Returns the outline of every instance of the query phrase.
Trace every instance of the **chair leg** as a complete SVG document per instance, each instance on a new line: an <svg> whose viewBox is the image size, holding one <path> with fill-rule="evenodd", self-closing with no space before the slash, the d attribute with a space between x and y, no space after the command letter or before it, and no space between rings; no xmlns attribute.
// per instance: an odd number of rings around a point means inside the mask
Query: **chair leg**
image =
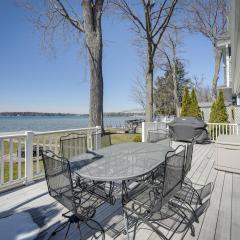
<svg viewBox="0 0 240 240"><path fill-rule="evenodd" d="M80 240L82 236L80 227L80 223L78 221L77 223L77 228L79 232L80 236Z"/></svg>
<svg viewBox="0 0 240 240"><path fill-rule="evenodd" d="M61 231L66 227L67 227L67 225L71 222L69 220L65 222L56 227L55 229L51 234L48 239L49 240L50 239L57 234L57 233Z"/></svg>
<svg viewBox="0 0 240 240"><path fill-rule="evenodd" d="M127 235L127 239L129 240L128 226L128 218L126 213L124 210L124 217L125 227L125 231L127 232L123 233Z"/></svg>
<svg viewBox="0 0 240 240"><path fill-rule="evenodd" d="M178 215L184 219L186 219L188 225L191 230L191 235L194 236L195 236L195 229L192 222L190 220L181 208L176 208L179 210L175 210L175 207L174 207L170 205L169 204L170 209Z"/></svg>
<svg viewBox="0 0 240 240"><path fill-rule="evenodd" d="M160 239L167 240L169 240L160 230L149 221L142 216L143 215L138 214L135 210L128 208L125 206L126 211L128 210L129 211L136 215L138 218L138 220L142 222L148 226L153 229L154 232L158 235Z"/></svg>
<svg viewBox="0 0 240 240"><path fill-rule="evenodd" d="M69 232L70 226L71 226L71 222L69 221L67 230L65 235L64 240L66 239Z"/></svg>
<svg viewBox="0 0 240 240"><path fill-rule="evenodd" d="M96 221L92 219L87 220L89 221L87 222L84 222L88 227L94 230L100 230L102 237L103 240L105 240L105 232L102 226ZM99 229L96 228L92 226L88 223L89 222L94 222L97 226L98 224Z"/></svg>

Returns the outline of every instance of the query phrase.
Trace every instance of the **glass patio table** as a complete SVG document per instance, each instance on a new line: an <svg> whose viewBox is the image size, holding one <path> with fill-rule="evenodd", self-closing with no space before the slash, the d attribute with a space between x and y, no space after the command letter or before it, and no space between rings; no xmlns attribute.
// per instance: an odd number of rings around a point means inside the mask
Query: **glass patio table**
<svg viewBox="0 0 240 240"><path fill-rule="evenodd" d="M170 147L159 144L153 143L137 143L132 142L128 143L113 145L97 150L88 152L74 157L70 160L71 165L71 169L82 178L88 179L96 181L111 182L118 182L125 181L137 178L146 175L152 171L162 163L164 162L166 153L169 151L174 150Z"/></svg>

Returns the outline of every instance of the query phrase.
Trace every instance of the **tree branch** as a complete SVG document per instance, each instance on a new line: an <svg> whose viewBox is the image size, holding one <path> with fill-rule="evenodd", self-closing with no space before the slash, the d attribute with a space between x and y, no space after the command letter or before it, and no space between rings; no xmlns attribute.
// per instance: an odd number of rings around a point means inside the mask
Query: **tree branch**
<svg viewBox="0 0 240 240"><path fill-rule="evenodd" d="M60 7L60 10L59 7L54 2L54 0L50 0L51 3L53 7L57 10L59 14L65 18L67 20L68 20L71 25L81 32L85 32L84 28L81 22L72 18L69 14L65 7L61 1L62 0L56 0L56 1Z"/></svg>

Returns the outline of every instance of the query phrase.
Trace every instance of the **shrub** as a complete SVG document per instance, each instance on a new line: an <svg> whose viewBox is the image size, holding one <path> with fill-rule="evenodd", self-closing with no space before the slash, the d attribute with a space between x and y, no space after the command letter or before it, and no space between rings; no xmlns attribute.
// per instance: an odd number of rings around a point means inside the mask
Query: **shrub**
<svg viewBox="0 0 240 240"><path fill-rule="evenodd" d="M133 137L133 141L136 142L142 142L142 138L141 135L137 135Z"/></svg>
<svg viewBox="0 0 240 240"><path fill-rule="evenodd" d="M185 87L184 90L182 104L181 115L182 117L187 116L189 116L189 112L191 101L191 97L190 99L188 87Z"/></svg>
<svg viewBox="0 0 240 240"><path fill-rule="evenodd" d="M228 116L224 102L224 95L222 89L219 93L217 100L214 101L211 108L209 123L228 123ZM211 135L215 138L216 138L221 134L227 134L230 132L228 126L225 128L220 127L220 128L216 126L212 126L209 130L213 133Z"/></svg>
<svg viewBox="0 0 240 240"><path fill-rule="evenodd" d="M200 109L198 105L197 97L194 89L192 89L191 95L190 108L189 106L188 116L195 117L200 117L201 119L201 113Z"/></svg>
<svg viewBox="0 0 240 240"><path fill-rule="evenodd" d="M211 123L215 123L215 121L217 113L216 110L217 112L216 105L216 101L214 101L211 107L210 115L209 122Z"/></svg>
<svg viewBox="0 0 240 240"><path fill-rule="evenodd" d="M224 101L224 95L222 89L219 93L217 100L212 104L210 116L209 122L212 123L228 123L228 116Z"/></svg>

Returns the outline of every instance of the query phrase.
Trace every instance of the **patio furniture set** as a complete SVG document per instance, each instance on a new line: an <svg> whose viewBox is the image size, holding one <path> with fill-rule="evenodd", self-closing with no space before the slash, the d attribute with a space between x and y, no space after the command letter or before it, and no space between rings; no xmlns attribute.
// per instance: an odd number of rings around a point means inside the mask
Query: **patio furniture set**
<svg viewBox="0 0 240 240"><path fill-rule="evenodd" d="M53 231L50 238L67 227L65 235L66 240L71 223L75 223L82 238L81 225L83 223L93 230L96 238L106 239L104 229L98 221L94 220L94 216L99 206L105 203L114 205L117 198L121 198L123 215L125 220L125 228L118 234L125 234L128 239L130 238L130 230L134 237L139 224L144 223L149 227L162 239L171 239L175 233L190 230L193 237L195 232L193 223L198 222L199 217L208 207L210 203L210 195L213 189L212 183L197 188L186 176L191 168L194 139L187 146L181 145L174 150L171 146L171 138L166 130L158 130L154 132L149 130L148 143L128 143L112 145L110 136L101 136L105 146L96 150L87 150L87 136L83 134L71 134L60 139L60 156L56 156L52 151L43 152L43 161L49 194L69 210L62 216L68 219ZM168 238L159 229L159 225L173 232Z"/></svg>

